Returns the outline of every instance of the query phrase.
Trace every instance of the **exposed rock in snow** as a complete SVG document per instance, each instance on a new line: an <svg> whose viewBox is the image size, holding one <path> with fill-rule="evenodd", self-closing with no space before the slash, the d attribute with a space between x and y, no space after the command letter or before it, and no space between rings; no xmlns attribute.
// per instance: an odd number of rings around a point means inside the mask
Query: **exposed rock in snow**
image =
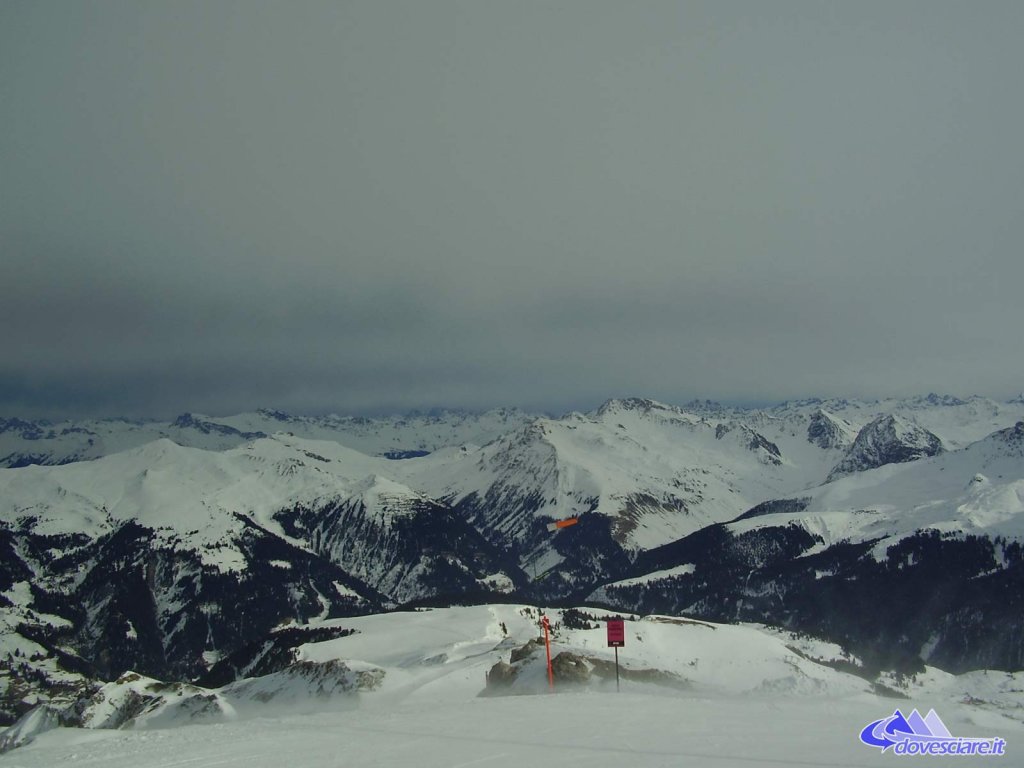
<svg viewBox="0 0 1024 768"><path fill-rule="evenodd" d="M806 432L808 441L824 450L845 449L849 447L855 439L857 431L845 420L835 416L822 409L818 408L811 416Z"/></svg>

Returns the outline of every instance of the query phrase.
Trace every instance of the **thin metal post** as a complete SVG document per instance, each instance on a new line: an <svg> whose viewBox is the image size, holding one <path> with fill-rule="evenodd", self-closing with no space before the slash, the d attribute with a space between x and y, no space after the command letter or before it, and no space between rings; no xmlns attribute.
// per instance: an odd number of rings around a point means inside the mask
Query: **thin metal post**
<svg viewBox="0 0 1024 768"><path fill-rule="evenodd" d="M619 671L618 651L618 647L616 645L615 650L615 654L616 676L616 686L617 692L620 692Z"/></svg>

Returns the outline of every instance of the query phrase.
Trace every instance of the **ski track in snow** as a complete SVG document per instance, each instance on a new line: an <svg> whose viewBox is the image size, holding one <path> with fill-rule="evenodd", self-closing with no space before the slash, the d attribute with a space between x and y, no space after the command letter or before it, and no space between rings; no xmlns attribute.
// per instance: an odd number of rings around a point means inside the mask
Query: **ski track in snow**
<svg viewBox="0 0 1024 768"><path fill-rule="evenodd" d="M744 766L878 766L886 757L859 743L856 736L865 724L891 713L894 704L883 699L810 701L795 699L727 698L672 698L623 692L545 695L441 702L382 713L372 710L284 717L205 726L196 725L160 731L113 731L101 733L64 730L43 735L37 742L0 758L0 765L36 768L55 765L102 766L106 768L170 768L243 764L255 768L279 768L284 765L341 768L389 767L444 768L479 765L497 768L585 765L589 768L702 765L724 768ZM1014 734L1003 731L977 735L1001 735L1009 741L1005 757L972 759L970 765L1020 765ZM928 758L927 765L968 765L961 759ZM941 712L948 724L958 723L955 708L948 705Z"/></svg>

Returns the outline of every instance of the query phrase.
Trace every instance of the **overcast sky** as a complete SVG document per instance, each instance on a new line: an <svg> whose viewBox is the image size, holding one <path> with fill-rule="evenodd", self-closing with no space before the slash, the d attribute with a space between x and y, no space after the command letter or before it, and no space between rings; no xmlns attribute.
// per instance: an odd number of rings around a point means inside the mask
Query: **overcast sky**
<svg viewBox="0 0 1024 768"><path fill-rule="evenodd" d="M609 396L647 396L678 403L700 396L735 402L770 402L801 396L886 396L934 391L1007 397L1024 390L1024 141L1024 2L610 2L584 1L184 2L3 0L0 14L0 415L169 415L188 410L222 415L265 405L301 412L380 412L437 406L517 405L553 411L594 406Z"/></svg>

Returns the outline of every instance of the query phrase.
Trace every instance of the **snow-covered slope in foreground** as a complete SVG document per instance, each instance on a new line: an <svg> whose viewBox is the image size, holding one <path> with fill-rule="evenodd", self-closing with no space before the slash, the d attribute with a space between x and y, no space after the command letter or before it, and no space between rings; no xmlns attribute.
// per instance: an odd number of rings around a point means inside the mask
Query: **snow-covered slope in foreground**
<svg viewBox="0 0 1024 768"><path fill-rule="evenodd" d="M906 685L910 700L897 701L872 694L868 682L812 661L809 656L830 657L836 648L812 641L798 641L751 626L728 626L651 617L627 622L626 645L619 655L624 669L659 669L674 674L684 685L664 686L624 677L620 694L611 680L527 696L479 697L486 671L536 634L536 609L507 605L402 613L342 620L356 635L302 646L297 654L307 662L343 661L349 669L383 669L383 683L370 692L352 694L347 707L325 702L323 711L300 715L293 695L246 713L221 711L216 723L169 726L167 718L129 730L55 729L0 759L0 763L30 768L60 764L103 765L107 768L154 768L173 765L320 766L500 766L585 764L589 767L634 766L871 765L880 759L856 737L868 723L890 716L895 708L937 711L954 735L1006 739L1006 756L999 761L973 758L970 765L1019 764L1024 735L1020 675L946 677L929 673ZM550 612L556 626L554 654L567 650L610 661L602 624L590 629L567 630L559 612ZM1003 700L987 705L976 699L1001 689ZM952 759L929 758L929 764L960 764ZM541 653L534 666L544 667Z"/></svg>
<svg viewBox="0 0 1024 768"><path fill-rule="evenodd" d="M216 725L152 731L52 732L0 762L25 768L49 768L55 765L101 765L105 768L168 768L172 766L218 766L332 768L451 768L585 765L589 768L708 766L715 768L749 768L753 766L865 766L887 762L856 739L861 727L894 712L894 703L885 699L821 700L679 697L670 699L628 692L620 694L522 697L448 702L442 706L418 703L383 714L369 711L269 718ZM968 707L947 703L939 712L954 735L1007 738L1007 756L963 759L928 757L926 765L1014 765L1024 733L976 716Z"/></svg>

